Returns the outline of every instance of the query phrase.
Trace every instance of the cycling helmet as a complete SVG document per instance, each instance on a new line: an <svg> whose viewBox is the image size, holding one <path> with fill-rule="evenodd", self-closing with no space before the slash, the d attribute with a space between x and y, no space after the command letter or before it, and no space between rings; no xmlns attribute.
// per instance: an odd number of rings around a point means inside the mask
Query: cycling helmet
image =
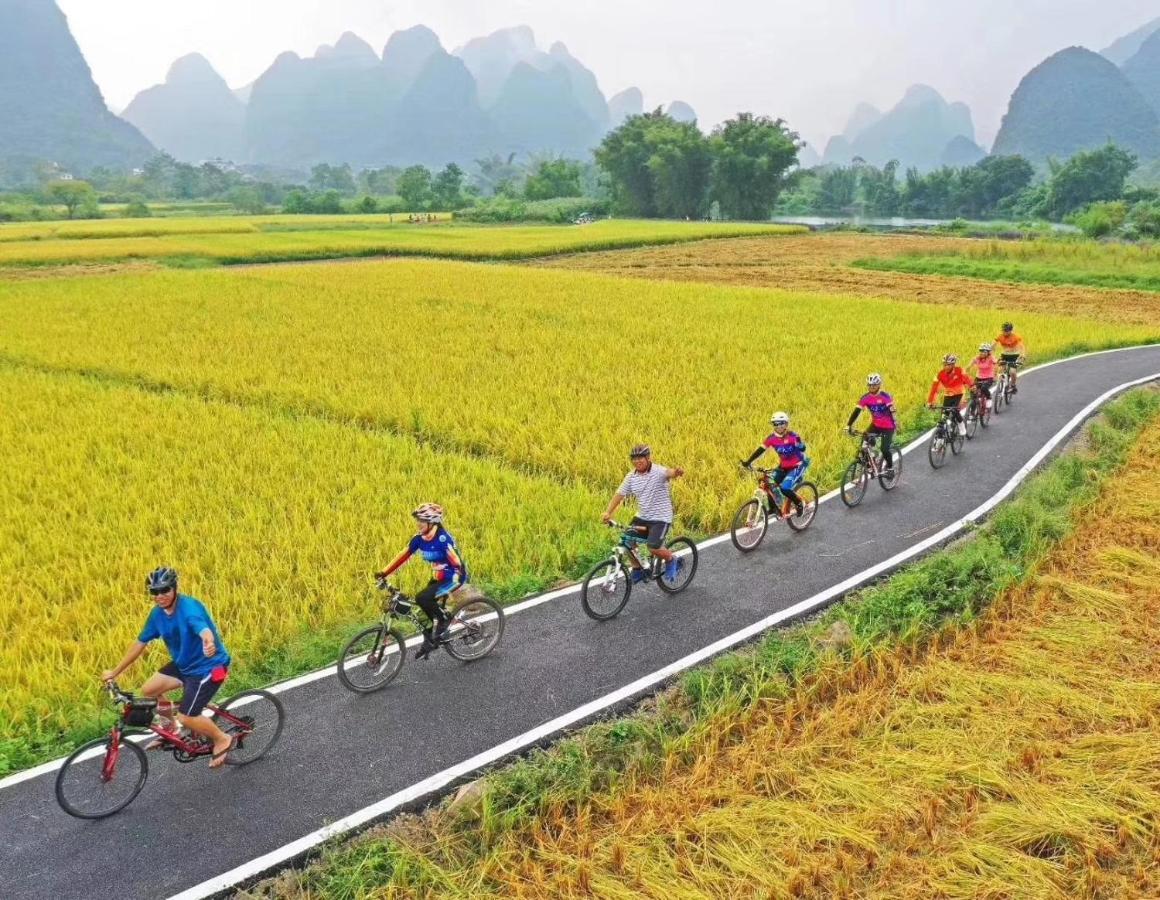
<svg viewBox="0 0 1160 900"><path fill-rule="evenodd" d="M978 348L980 353L990 353L993 349L993 345L990 343L983 343Z"/></svg>
<svg viewBox="0 0 1160 900"><path fill-rule="evenodd" d="M1009 333L1013 332L1014 328L1013 323L1009 322L1005 322L1002 326L1002 331L1005 333Z"/></svg>
<svg viewBox="0 0 1160 900"><path fill-rule="evenodd" d="M420 522L428 524L442 524L444 513L443 507L434 503L424 503L412 511L412 516Z"/></svg>
<svg viewBox="0 0 1160 900"><path fill-rule="evenodd" d="M789 424L790 418L788 414L782 411L779 411L774 413L770 421L772 425L776 427Z"/></svg>
<svg viewBox="0 0 1160 900"><path fill-rule="evenodd" d="M651 448L646 444L639 444L634 446L630 452L630 458L634 459L639 458L651 457Z"/></svg>
<svg viewBox="0 0 1160 900"><path fill-rule="evenodd" d="M881 374L877 373L871 373L867 379L867 385L870 387L881 386L883 379Z"/></svg>
<svg viewBox="0 0 1160 900"><path fill-rule="evenodd" d="M957 355L953 354L948 354L943 357L943 365L953 365L957 364L958 360Z"/></svg>
<svg viewBox="0 0 1160 900"><path fill-rule="evenodd" d="M166 593L176 588L178 581L178 573L172 567L158 567L147 576L146 585L148 592L153 595L158 595Z"/></svg>

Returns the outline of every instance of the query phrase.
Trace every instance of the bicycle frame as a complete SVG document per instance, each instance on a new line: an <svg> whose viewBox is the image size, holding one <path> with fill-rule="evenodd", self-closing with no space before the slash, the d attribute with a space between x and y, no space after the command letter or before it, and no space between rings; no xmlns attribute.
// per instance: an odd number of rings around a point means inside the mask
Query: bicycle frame
<svg viewBox="0 0 1160 900"><path fill-rule="evenodd" d="M880 476L884 467L879 465L878 458L873 451L879 434L862 432L860 445L857 457L866 467L874 477Z"/></svg>
<svg viewBox="0 0 1160 900"><path fill-rule="evenodd" d="M181 734L163 728L155 721L147 726L126 726L121 720L111 727L109 748L102 771L102 780L111 780L119 754L122 740L127 733L152 733L162 742L164 751L174 751L176 760L188 762L195 758L212 753L212 745L203 739L191 733L188 739ZM248 733L253 728L250 724L212 703L205 705L220 721L237 727ZM133 695L125 693L112 684L107 689L115 704L121 707L133 700ZM183 759L177 754L183 754L188 758Z"/></svg>

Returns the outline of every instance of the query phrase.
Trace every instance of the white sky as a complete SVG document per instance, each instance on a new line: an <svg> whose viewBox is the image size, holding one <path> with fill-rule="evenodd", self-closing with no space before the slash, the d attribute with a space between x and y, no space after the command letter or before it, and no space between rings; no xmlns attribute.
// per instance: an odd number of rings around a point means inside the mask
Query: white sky
<svg viewBox="0 0 1160 900"><path fill-rule="evenodd" d="M392 31L422 23L432 28L450 50L472 37L515 24L530 24L542 48L559 39L595 73L606 96L634 84L644 91L646 108L682 98L694 106L705 129L741 110L783 117L821 150L827 137L841 130L852 107L861 99L887 109L915 81L930 84L951 101L964 100L972 109L980 142L989 147L1018 79L1047 55L1074 43L1098 50L1160 13L1157 0L747 0L487 0L143 0L58 0L110 106L124 108L137 91L161 81L174 58L196 50L204 54L233 87L253 81L284 49L306 55L350 29L381 50Z"/></svg>

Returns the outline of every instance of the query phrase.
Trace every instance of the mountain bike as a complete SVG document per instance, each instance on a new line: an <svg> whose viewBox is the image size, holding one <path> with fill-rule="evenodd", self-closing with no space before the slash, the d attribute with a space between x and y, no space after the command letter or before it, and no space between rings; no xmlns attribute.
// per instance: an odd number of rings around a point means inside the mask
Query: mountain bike
<svg viewBox="0 0 1160 900"><path fill-rule="evenodd" d="M901 475L903 459L901 451L895 446L891 450L893 469L885 468L883 456L877 451L877 440L879 434L872 432L855 432L853 436L861 440L854 460L846 470L840 491L841 498L845 505L852 508L860 504L865 495L870 479L876 479L883 491L891 491L898 485Z"/></svg>
<svg viewBox="0 0 1160 900"><path fill-rule="evenodd" d="M963 450L965 443L965 436L959 432L958 426L954 419L954 407L943 407L941 417L935 429L928 447L928 457L932 467L938 469L945 465L947 447L949 446L953 455L957 455Z"/></svg>
<svg viewBox="0 0 1160 900"><path fill-rule="evenodd" d="M999 374L992 392L994 412L999 413L1004 405L1010 406L1017 387L1012 382L1012 376L1016 370L1022 366L1022 359L1014 362L999 361Z"/></svg>
<svg viewBox="0 0 1160 900"><path fill-rule="evenodd" d="M619 540L613 547L609 558L597 564L584 580L581 591L581 604L587 616L600 621L609 620L617 616L627 604L634 583L653 581L666 594L679 594L692 582L698 563L698 552L693 540L683 536L672 539L665 546L678 557L679 567L676 576L670 580L665 574L665 561L656 556L652 556L647 567L641 561L636 548L647 541L648 528L644 526L626 526L610 521L608 526L621 532Z"/></svg>
<svg viewBox="0 0 1160 900"><path fill-rule="evenodd" d="M68 757L58 772L55 784L56 800L66 813L80 819L100 819L113 815L127 806L142 791L148 775L148 755L138 742L129 739L129 734L152 732L156 737L156 750L172 753L176 762L185 763L213 755L212 742L177 727L163 727L157 712L158 702L155 698L139 697L121 690L115 682L107 682L105 689L113 705L120 708L120 715L107 736L85 744ZM277 697L265 690L249 690L233 696L220 705L207 704L206 708L217 724L235 742L225 758L226 765L245 766L264 756L278 741L284 724L284 709Z"/></svg>
<svg viewBox="0 0 1160 900"><path fill-rule="evenodd" d="M398 624L409 621L418 632L428 625L418 614L419 610L413 598L383 579L378 580L378 588L384 592L381 621L357 633L343 648L337 661L337 674L340 682L348 689L357 693L371 693L382 689L394 679L402 669L406 655L406 639ZM505 620L503 609L497 602L482 596L471 596L460 601L450 610L448 627L439 643L448 654L459 661L470 662L486 657L498 644L504 632ZM440 606L445 604L444 598L439 598Z"/></svg>
<svg viewBox="0 0 1160 900"><path fill-rule="evenodd" d="M975 436L980 425L985 429L989 426L991 412L990 407L981 391L974 387L971 391L971 398L963 416L966 429L966 438L971 441Z"/></svg>
<svg viewBox="0 0 1160 900"><path fill-rule="evenodd" d="M815 516L818 506L818 491L813 483L804 481L792 488L802 501L802 512L798 512L771 477L778 470L748 466L744 469L757 474L757 487L753 497L739 508L733 519L731 529L731 541L740 552L750 552L756 549L765 537L771 516L775 521L784 520L792 530L800 532L808 528Z"/></svg>

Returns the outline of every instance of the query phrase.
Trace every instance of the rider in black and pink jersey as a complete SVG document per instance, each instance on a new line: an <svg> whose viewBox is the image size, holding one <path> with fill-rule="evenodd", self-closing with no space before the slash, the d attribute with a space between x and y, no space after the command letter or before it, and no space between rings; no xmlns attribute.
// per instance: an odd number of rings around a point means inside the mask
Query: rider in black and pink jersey
<svg viewBox="0 0 1160 900"><path fill-rule="evenodd" d="M892 472L894 467L891 446L897 426L895 405L892 396L882 389L883 377L877 373L872 373L867 380L868 391L861 397L849 418L847 426L850 433L855 434L854 425L863 410L869 410L871 417L871 426L867 429L867 433L881 435L881 451L887 472Z"/></svg>

